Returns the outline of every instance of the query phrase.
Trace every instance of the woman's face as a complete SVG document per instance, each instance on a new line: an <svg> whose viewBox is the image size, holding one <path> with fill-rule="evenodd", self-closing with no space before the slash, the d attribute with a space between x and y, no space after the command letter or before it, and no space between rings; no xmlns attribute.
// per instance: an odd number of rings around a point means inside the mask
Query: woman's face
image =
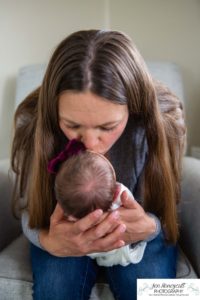
<svg viewBox="0 0 200 300"><path fill-rule="evenodd" d="M66 91L61 94L59 98L58 115L59 113L59 125L64 134L69 140L74 139L82 141L87 149L103 154L107 153L114 143L116 142L123 132L127 123L129 114L127 105L119 105L98 96L89 92L77 93L70 91Z"/></svg>

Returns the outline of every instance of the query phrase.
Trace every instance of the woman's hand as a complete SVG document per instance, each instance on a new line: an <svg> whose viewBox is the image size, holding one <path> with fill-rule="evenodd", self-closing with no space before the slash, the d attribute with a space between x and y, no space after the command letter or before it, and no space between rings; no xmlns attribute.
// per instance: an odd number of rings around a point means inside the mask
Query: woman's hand
<svg viewBox="0 0 200 300"><path fill-rule="evenodd" d="M125 243L122 239L122 236L126 229L125 225L119 220L119 212L115 211L111 213L103 213L102 210L96 210L85 217L75 222L67 221L59 204L58 203L51 217L49 230L41 230L39 235L40 243L44 249L53 255L62 257L67 256L82 256L94 252L108 251L114 249L122 247Z"/></svg>
<svg viewBox="0 0 200 300"><path fill-rule="evenodd" d="M134 199L132 195L126 191L124 191L121 196L122 208L121 206L118 210L120 214L120 219L122 223L126 225L126 231L123 236L123 239L126 244L128 244L147 239L148 237L156 231L156 224L153 218L146 214L144 210L138 202Z"/></svg>

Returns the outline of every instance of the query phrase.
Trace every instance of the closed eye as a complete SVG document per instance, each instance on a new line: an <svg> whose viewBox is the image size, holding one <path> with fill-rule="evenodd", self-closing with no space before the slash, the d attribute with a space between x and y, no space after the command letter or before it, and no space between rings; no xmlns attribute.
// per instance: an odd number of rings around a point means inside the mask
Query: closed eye
<svg viewBox="0 0 200 300"><path fill-rule="evenodd" d="M117 127L115 126L113 127L108 128L106 127L100 127L101 130L106 131L111 131L115 129Z"/></svg>
<svg viewBox="0 0 200 300"><path fill-rule="evenodd" d="M80 125L65 125L67 128L72 129L79 129L80 127Z"/></svg>

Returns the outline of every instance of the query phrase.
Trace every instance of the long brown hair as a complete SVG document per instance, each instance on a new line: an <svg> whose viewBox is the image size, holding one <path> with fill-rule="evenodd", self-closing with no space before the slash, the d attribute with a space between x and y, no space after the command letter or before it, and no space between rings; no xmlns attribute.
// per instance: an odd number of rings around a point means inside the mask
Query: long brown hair
<svg viewBox="0 0 200 300"><path fill-rule="evenodd" d="M176 204L180 197L180 170L185 132L181 103L168 89L153 81L143 59L130 39L123 33L112 31L87 30L74 33L61 42L55 50L49 63L41 86L18 107L15 117L15 133L12 151L12 166L17 175L17 180L14 199L14 203L19 202L19 198L24 196L26 190L27 206L30 216L30 227L48 227L50 220L50 216L55 206L55 201L53 195L53 179L47 172L47 163L59 149L63 135L59 127L58 118L58 101L60 93L65 90L81 92L89 91L112 102L124 105L128 105L130 117L140 120L145 129L148 147L148 157L145 169L144 192L144 208L155 213L159 217L167 233L167 237L169 241L175 242L178 234L178 229L176 213Z"/></svg>

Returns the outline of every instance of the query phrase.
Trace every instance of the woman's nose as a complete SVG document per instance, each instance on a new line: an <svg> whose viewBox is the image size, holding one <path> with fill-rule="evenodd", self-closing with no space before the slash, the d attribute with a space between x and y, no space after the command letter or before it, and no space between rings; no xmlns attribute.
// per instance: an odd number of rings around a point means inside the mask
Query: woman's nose
<svg viewBox="0 0 200 300"><path fill-rule="evenodd" d="M95 151L97 148L99 141L99 137L93 132L87 131L83 133L82 132L81 139L81 140L84 144L87 149Z"/></svg>

